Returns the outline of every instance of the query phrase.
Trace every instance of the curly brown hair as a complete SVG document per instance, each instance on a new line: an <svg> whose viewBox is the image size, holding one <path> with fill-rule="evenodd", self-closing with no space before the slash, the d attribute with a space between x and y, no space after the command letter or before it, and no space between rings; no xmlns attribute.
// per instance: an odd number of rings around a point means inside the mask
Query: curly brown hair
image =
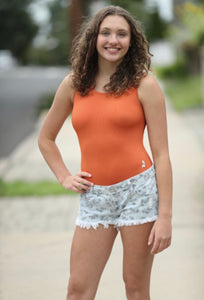
<svg viewBox="0 0 204 300"><path fill-rule="evenodd" d="M139 24L126 10L118 6L109 6L102 9L95 14L92 19L84 24L83 25L79 33L74 40L71 54L72 74L73 87L83 96L87 95L95 86L95 79L98 69L98 55L96 45L99 28L105 18L110 15L115 15L122 16L126 20L130 27L131 35L131 40L129 48L121 63L117 66L116 71L112 75L108 84L104 86L106 92L115 94L116 96L120 95L131 87L137 87L144 76L146 76L150 68L152 55L149 50L149 45Z"/></svg>

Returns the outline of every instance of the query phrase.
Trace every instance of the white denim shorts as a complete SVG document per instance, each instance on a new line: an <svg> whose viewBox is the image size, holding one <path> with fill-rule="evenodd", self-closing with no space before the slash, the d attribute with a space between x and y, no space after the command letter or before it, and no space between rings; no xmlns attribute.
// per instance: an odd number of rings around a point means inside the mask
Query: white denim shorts
<svg viewBox="0 0 204 300"><path fill-rule="evenodd" d="M120 226L125 226L136 225L154 221L158 218L158 192L154 164L150 168L137 175L115 184L106 186L95 185L84 193L80 195L80 204L78 216L76 220L76 225L89 230L92 226L95 230L101 223L106 229L110 225L112 225L119 230Z"/></svg>

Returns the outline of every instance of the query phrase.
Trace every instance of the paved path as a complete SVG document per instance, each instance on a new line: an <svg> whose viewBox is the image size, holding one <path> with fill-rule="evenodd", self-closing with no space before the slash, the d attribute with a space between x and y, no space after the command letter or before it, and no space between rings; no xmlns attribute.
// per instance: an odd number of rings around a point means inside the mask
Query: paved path
<svg viewBox="0 0 204 300"><path fill-rule="evenodd" d="M74 220L77 213L79 200L78 196L53 196L40 198L0 198L0 300L43 300L47 299L52 300L65 299L68 276L70 246L74 228ZM204 211L204 189L203 185L204 163L204 145L198 134L197 130L191 126L190 118L176 113L168 105L169 143L174 175L174 203L173 236L172 246L161 254L156 255L152 275L152 283L151 287L152 300L202 300L204 293L203 277L204 257L204 241L203 237L204 229L203 215ZM55 180L50 171L42 159L37 147L36 140L40 124L39 122L34 133L27 139L18 148L6 161L2 161L0 165L0 175L6 180L24 179L31 180L46 179ZM121 278L122 266L122 249L120 240L118 236L110 259L104 272L99 288L96 300L125 300L125 296L123 283ZM72 172L78 171L80 154L76 138L69 120L63 128L57 141L61 149L66 163ZM202 123L197 127L204 127Z"/></svg>

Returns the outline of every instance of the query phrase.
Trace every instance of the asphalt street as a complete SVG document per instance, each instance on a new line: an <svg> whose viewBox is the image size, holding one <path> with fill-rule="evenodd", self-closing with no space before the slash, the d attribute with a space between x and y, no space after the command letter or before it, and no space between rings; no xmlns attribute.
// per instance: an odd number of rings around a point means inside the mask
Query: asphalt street
<svg viewBox="0 0 204 300"><path fill-rule="evenodd" d="M38 117L36 108L40 98L43 94L55 92L59 84L68 72L68 67L35 67L31 66L29 67L21 67L4 70L0 70L0 145L0 159L8 156L16 147L23 140L33 131Z"/></svg>

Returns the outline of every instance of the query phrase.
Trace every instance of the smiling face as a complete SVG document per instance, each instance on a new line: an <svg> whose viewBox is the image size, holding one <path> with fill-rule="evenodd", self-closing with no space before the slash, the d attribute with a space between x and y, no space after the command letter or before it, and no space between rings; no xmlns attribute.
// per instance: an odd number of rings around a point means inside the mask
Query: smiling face
<svg viewBox="0 0 204 300"><path fill-rule="evenodd" d="M99 30L96 47L98 52L98 63L102 63L106 61L118 64L120 63L129 49L131 36L129 24L127 22L123 17L116 15L110 15L105 18L101 24Z"/></svg>

